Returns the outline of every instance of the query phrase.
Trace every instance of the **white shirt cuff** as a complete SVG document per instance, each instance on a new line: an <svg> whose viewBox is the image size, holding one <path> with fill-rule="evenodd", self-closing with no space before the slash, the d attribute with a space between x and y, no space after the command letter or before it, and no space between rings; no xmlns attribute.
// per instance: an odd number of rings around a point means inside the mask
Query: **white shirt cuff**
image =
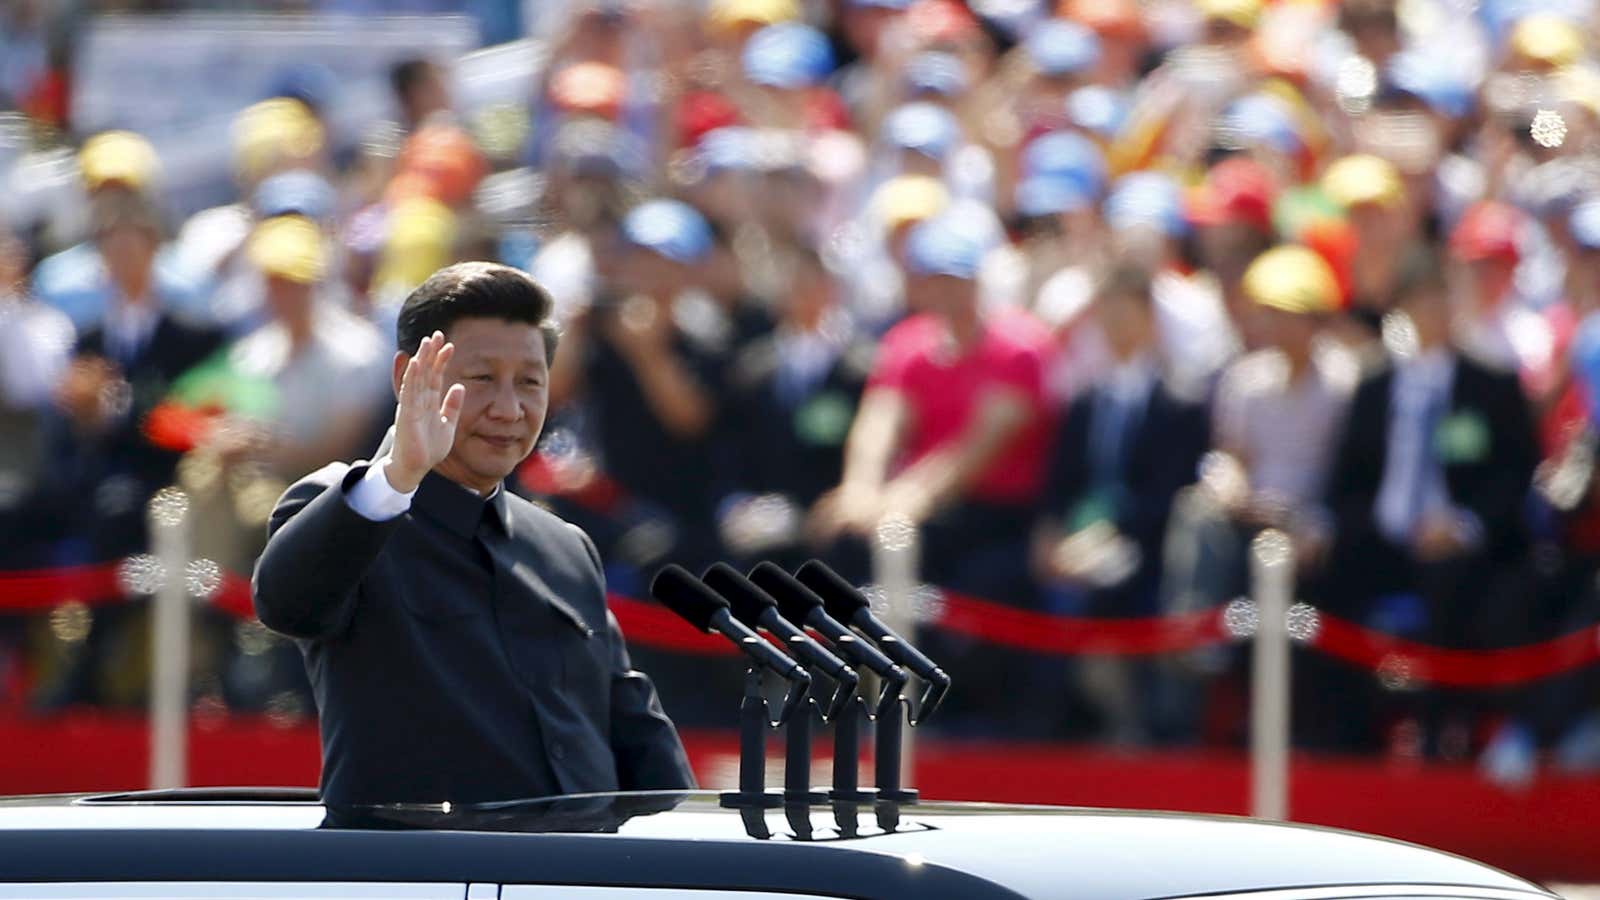
<svg viewBox="0 0 1600 900"><path fill-rule="evenodd" d="M408 510L416 490L405 493L398 492L388 481L384 472L386 460L379 460L371 464L362 479L345 493L345 501L350 508L366 519L377 522L385 521L395 518Z"/></svg>

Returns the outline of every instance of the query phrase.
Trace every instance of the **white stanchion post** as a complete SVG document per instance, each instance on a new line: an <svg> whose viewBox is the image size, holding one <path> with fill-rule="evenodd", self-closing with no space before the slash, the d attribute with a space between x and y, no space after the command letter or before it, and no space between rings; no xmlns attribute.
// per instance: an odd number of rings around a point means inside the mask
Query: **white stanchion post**
<svg viewBox="0 0 1600 900"><path fill-rule="evenodd" d="M883 593L887 605L881 616L882 620L890 629L914 643L917 620L915 605L920 579L920 542L917 526L907 519L900 517L890 517L879 523L873 543L873 575L875 583ZM905 728L902 734L901 787L913 787L915 729Z"/></svg>
<svg viewBox="0 0 1600 900"><path fill-rule="evenodd" d="M150 732L149 787L153 789L180 788L187 783L187 724L191 634L191 621L186 572L190 548L187 521L189 502L187 495L173 486L156 493L148 508L152 552L163 573L153 600L151 639Z"/></svg>
<svg viewBox="0 0 1600 900"><path fill-rule="evenodd" d="M1288 796L1290 724L1290 654L1287 615L1293 593L1294 577L1293 550L1287 534L1270 528L1257 536L1251 547L1251 574L1257 622L1254 639L1251 702L1251 758L1252 816L1281 821L1288 818Z"/></svg>

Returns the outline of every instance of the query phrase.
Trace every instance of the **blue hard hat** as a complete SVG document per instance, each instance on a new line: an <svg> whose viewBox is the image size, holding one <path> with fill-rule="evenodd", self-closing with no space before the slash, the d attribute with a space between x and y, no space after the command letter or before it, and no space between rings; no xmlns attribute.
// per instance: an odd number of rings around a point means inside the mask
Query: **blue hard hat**
<svg viewBox="0 0 1600 900"><path fill-rule="evenodd" d="M326 220L332 215L336 201L335 189L323 177L310 170L291 170L271 176L259 184L251 199L251 204L257 216L263 219L284 215L295 214L318 220Z"/></svg>
<svg viewBox="0 0 1600 900"><path fill-rule="evenodd" d="M1238 99L1225 109L1221 118L1221 129L1240 145L1263 144L1281 153L1296 153L1304 146L1293 112L1283 99L1269 94L1255 93Z"/></svg>
<svg viewBox="0 0 1600 900"><path fill-rule="evenodd" d="M882 138L885 143L901 149L915 151L936 159L941 159L954 149L960 138L960 128L952 113L937 105L925 102L917 102L898 107L887 116L882 127Z"/></svg>
<svg viewBox="0 0 1600 900"><path fill-rule="evenodd" d="M1100 148L1083 135L1068 131L1058 131L1039 136L1025 146L1021 155L1021 168L1024 177L1045 176L1068 178L1078 181L1086 194L1097 195L1103 190L1107 173L1106 163Z"/></svg>
<svg viewBox="0 0 1600 900"><path fill-rule="evenodd" d="M1045 174L1028 177L1019 182L1015 190L1015 205L1017 212L1025 216L1045 216L1077 211L1091 207L1094 201L1094 194L1086 189L1078 179L1056 175Z"/></svg>
<svg viewBox="0 0 1600 900"><path fill-rule="evenodd" d="M1128 104L1126 98L1116 91L1101 85L1089 85L1074 90L1068 97L1065 104L1068 117L1073 124L1105 138L1116 137L1128 115Z"/></svg>
<svg viewBox="0 0 1600 900"><path fill-rule="evenodd" d="M1569 230L1575 242L1585 250L1600 250L1600 197L1592 197L1577 205L1572 211L1568 220Z"/></svg>
<svg viewBox="0 0 1600 900"><path fill-rule="evenodd" d="M791 89L811 87L823 81L834 67L833 53L827 38L821 31L799 22L784 22L765 27L755 33L746 44L742 56L742 66L747 78L754 83L776 88Z"/></svg>
<svg viewBox="0 0 1600 900"><path fill-rule="evenodd" d="M1437 54L1429 55L1412 48L1394 55L1385 67L1383 91L1414 96L1434 111L1449 118L1462 118L1471 112L1475 98L1476 87L1470 75Z"/></svg>
<svg viewBox="0 0 1600 900"><path fill-rule="evenodd" d="M621 226L623 237L630 243L680 263L692 263L704 258L712 247L712 235L709 225L696 209L677 200L657 199L645 203L631 210L624 219Z"/></svg>
<svg viewBox="0 0 1600 900"><path fill-rule="evenodd" d="M912 273L924 275L942 275L971 280L977 278L987 247L980 234L951 215L946 213L920 223L912 229L906 244L907 266Z"/></svg>
<svg viewBox="0 0 1600 900"><path fill-rule="evenodd" d="M1142 171L1129 174L1115 182L1103 206L1103 215L1106 222L1114 231L1144 226L1154 227L1171 238L1181 236L1188 231L1188 223L1184 214L1183 193L1177 182L1168 176L1154 172Z"/></svg>
<svg viewBox="0 0 1600 900"><path fill-rule="evenodd" d="M1064 20L1052 20L1035 28L1025 41L1024 46L1029 59L1042 73L1051 76L1065 76L1079 74L1099 62L1101 52L1099 38L1092 30L1078 23Z"/></svg>
<svg viewBox="0 0 1600 900"><path fill-rule="evenodd" d="M708 172L731 171L753 171L759 168L760 150L758 135L751 128L740 126L726 126L709 131L701 137L697 145L695 156Z"/></svg>
<svg viewBox="0 0 1600 900"><path fill-rule="evenodd" d="M968 80L964 66L958 58L949 53L929 51L919 54L911 59L905 69L906 84L913 93L931 93L943 96L959 95L968 88Z"/></svg>

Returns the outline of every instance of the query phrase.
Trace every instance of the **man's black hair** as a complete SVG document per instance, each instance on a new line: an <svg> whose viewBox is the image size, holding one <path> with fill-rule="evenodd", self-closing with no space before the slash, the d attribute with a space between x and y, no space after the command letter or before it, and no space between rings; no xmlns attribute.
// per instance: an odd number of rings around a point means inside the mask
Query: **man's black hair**
<svg viewBox="0 0 1600 900"><path fill-rule="evenodd" d="M409 294L400 308L397 325L397 348L408 355L415 355L423 339L436 331L448 334L453 323L466 318L487 318L530 324L539 328L543 336L547 365L553 361L559 337L559 328L554 318L554 302L549 292L526 273L513 267L487 262L463 262L440 269Z"/></svg>

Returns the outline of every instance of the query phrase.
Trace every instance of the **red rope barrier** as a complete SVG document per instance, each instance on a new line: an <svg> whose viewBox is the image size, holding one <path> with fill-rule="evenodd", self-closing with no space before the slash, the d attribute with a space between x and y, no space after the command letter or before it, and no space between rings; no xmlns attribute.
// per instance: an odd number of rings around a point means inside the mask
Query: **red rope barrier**
<svg viewBox="0 0 1600 900"><path fill-rule="evenodd" d="M1369 671L1394 684L1426 683L1454 687L1502 687L1528 683L1600 662L1600 626L1592 626L1532 645L1492 650L1465 650L1436 647L1388 635L1323 613L1308 647ZM944 631L1018 649L1061 655L1155 655L1209 647L1230 641L1220 608L1172 616L1131 619L1076 618L1018 609L948 591L941 596L930 624ZM0 611L21 613L44 611L68 602L102 605L126 599L116 563L0 573ZM738 651L720 636L700 633L666 609L653 602L612 594L608 601L626 636L634 644L680 653L728 656ZM210 600L215 607L242 619L255 615L248 577L226 572Z"/></svg>
<svg viewBox="0 0 1600 900"><path fill-rule="evenodd" d="M95 604L119 601L124 594L115 565L71 566L57 569L16 571L0 574L0 610L11 612L45 611L69 602Z"/></svg>
<svg viewBox="0 0 1600 900"><path fill-rule="evenodd" d="M1375 672L1397 684L1421 682L1454 687L1501 687L1521 684L1560 674L1600 660L1600 626L1593 626L1533 645L1491 650L1464 650L1435 647L1377 632L1324 614L1311 646L1331 656Z"/></svg>
<svg viewBox="0 0 1600 900"><path fill-rule="evenodd" d="M1168 617L1129 619L1108 619L1068 617L1017 609L948 592L933 623L941 629L991 642L1044 653L1102 655L1147 655L1203 648L1227 641L1219 608Z"/></svg>

